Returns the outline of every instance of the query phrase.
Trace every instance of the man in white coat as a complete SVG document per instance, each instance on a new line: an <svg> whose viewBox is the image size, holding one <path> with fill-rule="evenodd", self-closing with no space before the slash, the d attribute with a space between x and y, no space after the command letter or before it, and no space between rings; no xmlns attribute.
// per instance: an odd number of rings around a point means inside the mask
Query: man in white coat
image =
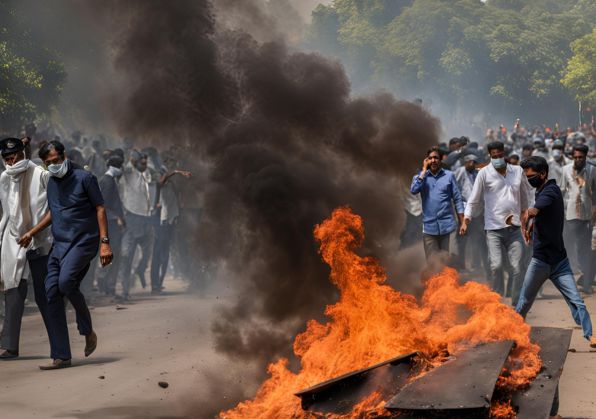
<svg viewBox="0 0 596 419"><path fill-rule="evenodd" d="M25 300L27 295L27 280L33 279L35 299L47 329L51 347L53 348L53 342L47 320L47 300L44 283L47 272L48 253L52 243L50 229L39 232L27 247L20 247L19 238L39 222L48 211L46 188L49 174L25 157L23 142L17 138L7 138L0 141L0 152L6 169L0 176L0 203L2 207L2 217L0 221L0 288L4 294L5 306L5 314L4 323L0 337L0 359L10 359L18 357L20 332Z"/></svg>

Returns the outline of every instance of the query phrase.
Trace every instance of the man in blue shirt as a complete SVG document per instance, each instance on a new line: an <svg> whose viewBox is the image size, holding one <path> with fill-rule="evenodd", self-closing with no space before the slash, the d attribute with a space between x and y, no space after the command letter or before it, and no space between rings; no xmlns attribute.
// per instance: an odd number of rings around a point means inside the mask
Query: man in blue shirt
<svg viewBox="0 0 596 419"><path fill-rule="evenodd" d="M57 347L55 357L50 365L39 367L44 370L63 368L71 365L71 353L63 297L68 298L76 312L77 326L80 334L86 336L85 356L89 356L97 347L97 337L92 327L91 317L84 297L79 288L82 281L99 249L101 241L100 258L102 266L109 265L113 256L109 243L107 221L103 198L95 176L66 158L64 146L58 141L51 141L40 148L39 155L51 174L47 186L48 205L50 210L42 220L19 240L19 244L27 248L32 236L52 224L53 245L49 255L48 272L45 282L50 326L56 335Z"/></svg>
<svg viewBox="0 0 596 419"><path fill-rule="evenodd" d="M454 174L450 171L441 168L441 153L438 147L433 147L428 152L423 164L423 168L419 175L414 176L411 186L411 193L416 194L420 193L422 198L423 218L423 242L427 260L431 255L441 252L449 252L449 236L458 227L454 215L453 204L457 210L459 224L463 222L464 205Z"/></svg>
<svg viewBox="0 0 596 419"><path fill-rule="evenodd" d="M523 161L521 165L531 186L536 188L535 204L533 208L529 208L526 217L522 220L525 239L528 243L532 234L533 241L533 256L527 270L516 309L524 318L531 307L538 292L545 281L550 278L553 283L565 299L571 311L575 322L582 327L584 337L590 341L591 348L596 348L596 340L592 335L592 326L590 316L577 288L567 255L563 240L563 230L565 218L563 197L561 191L553 179L548 180L549 165L543 157L533 156Z"/></svg>

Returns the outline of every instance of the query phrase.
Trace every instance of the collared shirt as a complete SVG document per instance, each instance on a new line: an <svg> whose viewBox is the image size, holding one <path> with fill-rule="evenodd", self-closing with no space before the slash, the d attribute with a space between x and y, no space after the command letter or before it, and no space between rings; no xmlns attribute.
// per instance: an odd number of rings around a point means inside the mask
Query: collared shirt
<svg viewBox="0 0 596 419"><path fill-rule="evenodd" d="M121 199L119 194L117 182L111 172L107 171L99 180L99 186L105 201L105 206L107 219L115 222L118 218L123 219L124 217Z"/></svg>
<svg viewBox="0 0 596 419"><path fill-rule="evenodd" d="M552 266L557 264L566 258L567 256L563 240L564 216L564 210L563 197L561 191L554 180L550 179L541 190L536 192L534 207L540 211L535 219L533 235L533 257Z"/></svg>
<svg viewBox="0 0 596 419"><path fill-rule="evenodd" d="M53 252L61 257L74 247L88 247L96 250L99 245L99 228L97 218L96 207L104 203L103 198L96 177L79 166L71 162L70 167L63 178L50 177L47 186L47 198L52 217L51 229L54 240Z"/></svg>
<svg viewBox="0 0 596 419"><path fill-rule="evenodd" d="M415 195L411 193L409 185L406 185L406 182L400 182L400 189L401 191L400 196L402 197L405 211L415 217L421 216L422 212L422 203L421 198L419 193Z"/></svg>
<svg viewBox="0 0 596 419"><path fill-rule="evenodd" d="M139 171L128 163L123 169L123 173L120 182L120 188L123 206L128 212L142 216L150 216L154 208L155 190L155 183L151 172L148 167L143 173Z"/></svg>
<svg viewBox="0 0 596 419"><path fill-rule="evenodd" d="M485 230L496 230L508 227L506 220L512 215L512 225L521 226L520 218L521 212L527 209L529 205L533 200L532 193L533 188L529 185L521 167L507 164L505 176L502 175L490 164L480 170L477 177L471 194L467 202L465 212L465 218L471 219L475 216L479 215L484 207Z"/></svg>
<svg viewBox="0 0 596 419"><path fill-rule="evenodd" d="M465 167L461 167L455 171L455 177L464 202L467 202L472 191L478 172L478 170L468 171Z"/></svg>
<svg viewBox="0 0 596 419"><path fill-rule="evenodd" d="M576 171L573 163L563 166L563 171L562 182L560 186L564 194L565 214L567 220L591 220L592 205L595 203L596 195L594 191L596 187L596 169L587 162L583 169L579 172Z"/></svg>
<svg viewBox="0 0 596 419"><path fill-rule="evenodd" d="M443 235L448 234L455 230L457 225L454 215L453 206L454 203L458 214L463 213L464 207L460 192L457 185L455 178L452 172L448 170L440 169L438 173L434 176L429 169L423 179L418 175L414 176L411 186L411 193L416 194L420 193L422 198L423 222L423 233L431 235Z"/></svg>
<svg viewBox="0 0 596 419"><path fill-rule="evenodd" d="M548 179L554 179L559 187L561 187L563 183L563 167L571 162L567 157L563 156L562 160L559 162L552 158L548 161L549 165L549 174Z"/></svg>

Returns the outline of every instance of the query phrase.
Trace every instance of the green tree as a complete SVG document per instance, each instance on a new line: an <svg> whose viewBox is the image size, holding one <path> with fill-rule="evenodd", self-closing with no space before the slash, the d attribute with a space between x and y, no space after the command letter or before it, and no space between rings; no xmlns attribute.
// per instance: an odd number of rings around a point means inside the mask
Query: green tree
<svg viewBox="0 0 596 419"><path fill-rule="evenodd" d="M483 108L499 114L541 118L554 118L565 112L573 115L572 98L560 82L561 75L571 54L570 43L591 31L596 17L596 3L592 0L488 0L484 3L478 0L405 0L335 0L331 5L319 7L315 12L308 41L312 49L324 44L321 52L339 57L344 63L356 88L381 87L392 91L401 97L428 97L457 114L476 113Z"/></svg>
<svg viewBox="0 0 596 419"><path fill-rule="evenodd" d="M26 27L8 2L0 1L0 131L14 134L26 123L33 120L36 116L49 112L57 101L66 75L62 64L58 62L55 54L43 47L39 40L33 39Z"/></svg>
<svg viewBox="0 0 596 419"><path fill-rule="evenodd" d="M596 104L596 27L591 33L573 42L571 46L573 53L567 64L562 81L563 85L574 95L576 99L592 104Z"/></svg>

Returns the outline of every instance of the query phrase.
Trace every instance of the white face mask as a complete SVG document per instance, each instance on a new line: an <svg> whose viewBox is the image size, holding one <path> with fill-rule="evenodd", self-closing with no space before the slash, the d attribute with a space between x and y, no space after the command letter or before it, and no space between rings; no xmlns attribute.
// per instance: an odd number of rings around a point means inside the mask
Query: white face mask
<svg viewBox="0 0 596 419"><path fill-rule="evenodd" d="M11 165L4 163L6 170L6 172L10 175L15 175L19 174L23 172L27 169L29 161L28 159L23 159Z"/></svg>
<svg viewBox="0 0 596 419"><path fill-rule="evenodd" d="M121 176L122 174L122 169L111 166L109 166L107 173L108 173L115 178L117 178Z"/></svg>
<svg viewBox="0 0 596 419"><path fill-rule="evenodd" d="M67 173L69 166L68 160L64 160L61 164L51 164L47 166L48 170L52 176L59 178L61 178Z"/></svg>

